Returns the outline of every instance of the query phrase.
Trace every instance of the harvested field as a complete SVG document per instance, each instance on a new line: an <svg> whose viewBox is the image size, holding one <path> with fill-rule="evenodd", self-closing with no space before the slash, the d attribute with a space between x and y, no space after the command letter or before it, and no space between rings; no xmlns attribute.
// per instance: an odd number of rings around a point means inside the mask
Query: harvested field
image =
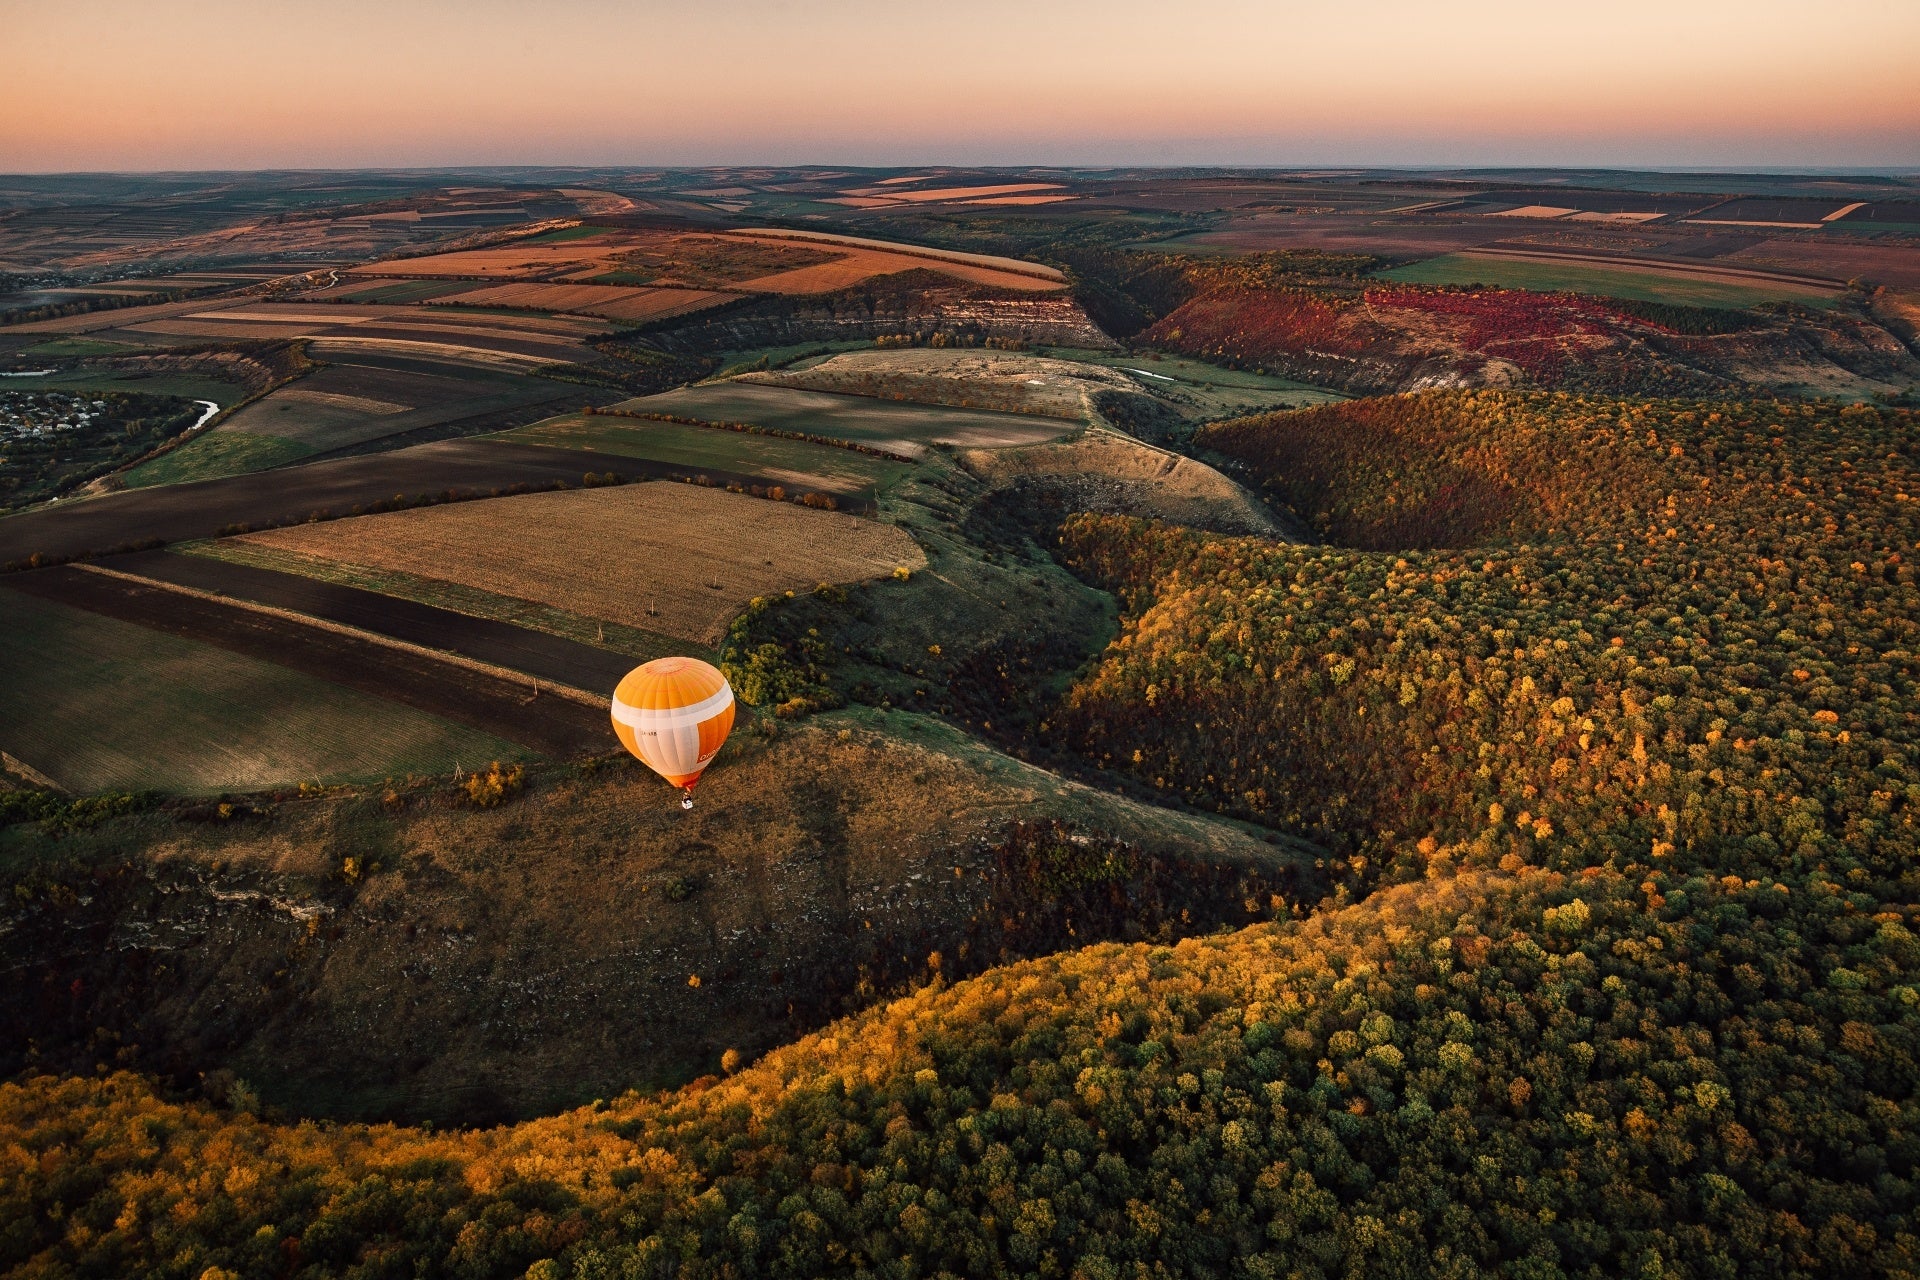
<svg viewBox="0 0 1920 1280"><path fill-rule="evenodd" d="M48 581L18 580L35 594L9 589L4 601L9 624L0 630L0 747L74 791L158 789L188 793L252 789L309 780L374 779L411 772L434 773L527 754L511 742L422 711L338 685L277 663L86 610ZM80 572L55 569L33 579Z"/></svg>
<svg viewBox="0 0 1920 1280"><path fill-rule="evenodd" d="M784 486L793 496L814 490L847 499L867 499L906 472L907 466L836 447L734 431L597 414L559 417L516 430L501 437L516 442L653 460L689 471L757 475L766 484Z"/></svg>
<svg viewBox="0 0 1920 1280"><path fill-rule="evenodd" d="M878 398L1044 416L1086 422L1090 414L1089 398L1102 391L1135 391L1139 384L1123 374L1103 367L1028 355L962 348L909 348L853 350L804 368L743 375L740 381Z"/></svg>
<svg viewBox="0 0 1920 1280"><path fill-rule="evenodd" d="M1894 287L1920 288L1920 247L1912 239L1866 242L1848 241L1829 234L1818 237L1774 238L1734 250L1723 259L1728 265L1801 272L1832 277L1836 282L1856 278Z"/></svg>
<svg viewBox="0 0 1920 1280"><path fill-rule="evenodd" d="M482 494L516 485L579 484L585 472L648 475L645 465L630 459L485 440L446 440L375 455L316 462L276 472L242 475L135 490L56 504L0 519L0 564L22 561L35 554L54 559L119 550L152 540L169 542L213 537L222 527L243 524L257 528L304 519L316 511L339 513L401 495Z"/></svg>
<svg viewBox="0 0 1920 1280"><path fill-rule="evenodd" d="M461 293L437 305L494 306L583 314L628 321L655 320L688 313L733 300L742 295L694 289L626 287L609 285L516 283L486 287Z"/></svg>
<svg viewBox="0 0 1920 1280"><path fill-rule="evenodd" d="M1055 439L1074 430L1074 425L1060 420L980 410L900 403L866 396L837 394L735 380L689 387L619 403L616 408L724 422L742 422L869 444L910 457L921 457L930 444L948 444L965 447L1011 447Z"/></svg>
<svg viewBox="0 0 1920 1280"><path fill-rule="evenodd" d="M854 582L925 564L924 555L903 530L873 521L687 485L651 484L616 488L540 494L386 514L249 535L247 541L368 567L396 569L714 646L735 614L753 597L806 589L820 582Z"/></svg>

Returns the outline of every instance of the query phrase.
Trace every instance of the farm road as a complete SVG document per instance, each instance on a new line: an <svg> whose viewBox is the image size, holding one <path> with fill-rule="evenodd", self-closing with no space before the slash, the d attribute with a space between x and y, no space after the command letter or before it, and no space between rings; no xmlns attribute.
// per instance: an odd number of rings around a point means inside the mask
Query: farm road
<svg viewBox="0 0 1920 1280"><path fill-rule="evenodd" d="M10 576L6 588L254 657L485 731L549 755L564 756L609 750L615 744L605 711L554 695L536 696L532 680L524 684L490 675L460 665L284 618L70 566Z"/></svg>
<svg viewBox="0 0 1920 1280"><path fill-rule="evenodd" d="M227 525L246 524L257 528L298 521L321 509L339 514L402 494L482 494L516 484L539 486L561 481L578 485L586 472L612 472L627 477L649 474L649 468L636 460L584 450L562 450L485 440L438 441L382 454L345 458L232 477L116 493L95 498L64 501L0 520L0 564L24 560L37 552L50 560L118 550L151 540L169 542L210 537Z"/></svg>
<svg viewBox="0 0 1920 1280"><path fill-rule="evenodd" d="M586 691L609 692L638 660L543 632L351 587L261 568L201 557L154 551L110 558L101 565L121 572L305 614L429 648L441 650Z"/></svg>

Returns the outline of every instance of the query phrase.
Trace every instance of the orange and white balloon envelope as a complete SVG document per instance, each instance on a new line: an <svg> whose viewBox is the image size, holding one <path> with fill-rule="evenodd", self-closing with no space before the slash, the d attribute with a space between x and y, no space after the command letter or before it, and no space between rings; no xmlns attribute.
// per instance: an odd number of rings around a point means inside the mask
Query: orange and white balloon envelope
<svg viewBox="0 0 1920 1280"><path fill-rule="evenodd" d="M691 790L729 735L735 716L735 696L721 671L702 660L678 656L655 659L631 671L617 686L611 705L612 726L623 747L670 783L688 793L682 804L691 808Z"/></svg>

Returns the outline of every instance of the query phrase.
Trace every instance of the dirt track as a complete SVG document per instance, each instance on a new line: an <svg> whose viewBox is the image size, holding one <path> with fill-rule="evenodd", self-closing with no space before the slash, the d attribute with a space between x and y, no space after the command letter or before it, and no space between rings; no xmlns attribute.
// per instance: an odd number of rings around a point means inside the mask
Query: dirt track
<svg viewBox="0 0 1920 1280"><path fill-rule="evenodd" d="M61 567L9 577L7 588L261 659L486 731L549 755L565 756L610 750L615 744L605 712L552 694L536 695L533 679L522 683L488 675L460 665L275 616L75 568Z"/></svg>
<svg viewBox="0 0 1920 1280"><path fill-rule="evenodd" d="M347 586L225 561L156 551L111 558L102 567L251 602L294 611L429 648L437 649L588 691L611 690L637 661L627 656L530 629Z"/></svg>

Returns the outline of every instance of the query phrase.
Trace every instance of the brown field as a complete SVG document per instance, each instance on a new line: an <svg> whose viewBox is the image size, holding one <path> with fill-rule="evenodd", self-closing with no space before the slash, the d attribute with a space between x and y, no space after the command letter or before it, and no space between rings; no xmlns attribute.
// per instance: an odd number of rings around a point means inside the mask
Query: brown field
<svg viewBox="0 0 1920 1280"><path fill-rule="evenodd" d="M851 583L925 565L924 555L904 530L875 521L676 483L654 483L613 488L554 492L389 513L249 535L246 541L343 562L448 581L711 646L718 643L732 617L754 597L810 588L821 581Z"/></svg>
<svg viewBox="0 0 1920 1280"><path fill-rule="evenodd" d="M876 239L813 231L777 229L752 229L732 233L739 238L774 239L879 250L949 263L970 265L1030 275L1065 283L1065 276L1055 268L1015 258L920 246Z"/></svg>
<svg viewBox="0 0 1920 1280"><path fill-rule="evenodd" d="M719 285L747 292L808 294L835 291L874 277L926 268L976 284L1028 292L1062 288L1065 280L1053 269L1013 259L932 249L877 240L788 231L693 233L622 229L567 240L533 241L367 265L349 274L359 277L446 278L528 283L627 285L676 285L697 289ZM462 304L480 302L480 294L465 292L457 296ZM827 245L834 256L823 261L820 250Z"/></svg>
<svg viewBox="0 0 1920 1280"><path fill-rule="evenodd" d="M633 287L585 284L509 283L473 290L426 305L495 306L581 314L633 321L657 319L692 312L735 299L742 295L695 289Z"/></svg>

